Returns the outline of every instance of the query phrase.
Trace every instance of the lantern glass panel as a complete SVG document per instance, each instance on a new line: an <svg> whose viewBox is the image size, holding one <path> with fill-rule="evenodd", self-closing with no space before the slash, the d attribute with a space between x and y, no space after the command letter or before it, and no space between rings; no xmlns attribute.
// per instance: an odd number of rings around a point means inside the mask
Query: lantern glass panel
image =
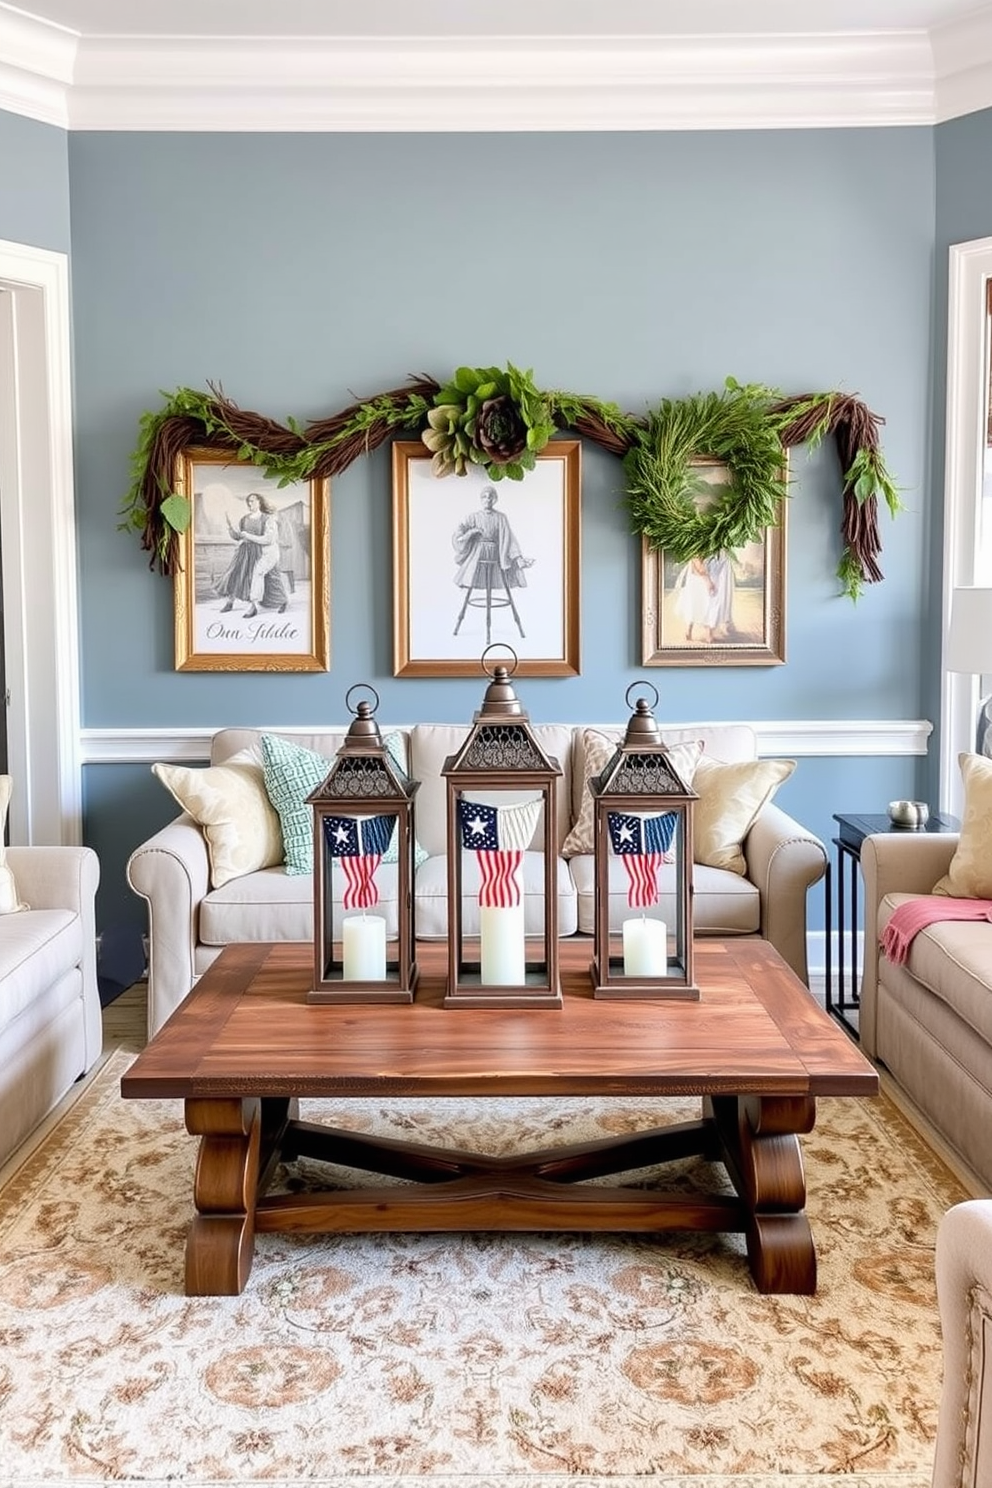
<svg viewBox="0 0 992 1488"><path fill-rule="evenodd" d="M543 858L531 850L542 809L546 809L543 792L480 791L455 789L455 807L458 825L462 903L461 930L463 972L477 977L482 987L520 986L547 981L546 931L543 910ZM541 883L530 882L537 871Z"/></svg>
<svg viewBox="0 0 992 1488"><path fill-rule="evenodd" d="M609 891L609 962L611 975L635 978L646 976L684 979L686 974L685 942L687 917L683 865L685 849L685 812L678 808L646 813L613 810L612 806L606 809Z"/></svg>
<svg viewBox="0 0 992 1488"><path fill-rule="evenodd" d="M395 885L399 865L382 864L381 859L398 827L399 814L383 812L374 816L339 811L320 814L318 821L323 834L324 870L324 979L331 981L399 981L399 929Z"/></svg>

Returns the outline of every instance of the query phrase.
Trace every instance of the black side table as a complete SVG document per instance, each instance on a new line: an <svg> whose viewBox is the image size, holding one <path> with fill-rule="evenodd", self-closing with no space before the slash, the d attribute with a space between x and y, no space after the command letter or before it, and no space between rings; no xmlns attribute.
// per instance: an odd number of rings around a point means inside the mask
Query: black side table
<svg viewBox="0 0 992 1488"><path fill-rule="evenodd" d="M825 1007L857 1040L859 1028L845 1015L857 1012L860 1006L857 961L857 942L859 899L858 883L861 846L867 835L883 833L946 833L960 831L960 823L956 818L931 815L925 828L908 828L894 825L887 814L841 814L832 817L839 825L838 835L831 839L836 849L838 889L836 999L834 995L834 981L831 944L834 927L832 877L829 860L825 877L826 921L825 966Z"/></svg>

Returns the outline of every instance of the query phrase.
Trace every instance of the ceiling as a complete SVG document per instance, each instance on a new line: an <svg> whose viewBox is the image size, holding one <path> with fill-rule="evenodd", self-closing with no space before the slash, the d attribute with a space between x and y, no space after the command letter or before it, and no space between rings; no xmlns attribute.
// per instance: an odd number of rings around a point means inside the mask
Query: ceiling
<svg viewBox="0 0 992 1488"><path fill-rule="evenodd" d="M857 32L927 30L985 8L974 0L784 0L586 0L502 0L499 5L470 0L354 0L226 0L134 0L29 0L15 9L84 37L357 37L528 35L642 36Z"/></svg>
<svg viewBox="0 0 992 1488"><path fill-rule="evenodd" d="M355 0L53 0L0 1L0 107L72 129L442 130L750 128L929 124L992 105L992 4L964 0L582 0Z"/></svg>

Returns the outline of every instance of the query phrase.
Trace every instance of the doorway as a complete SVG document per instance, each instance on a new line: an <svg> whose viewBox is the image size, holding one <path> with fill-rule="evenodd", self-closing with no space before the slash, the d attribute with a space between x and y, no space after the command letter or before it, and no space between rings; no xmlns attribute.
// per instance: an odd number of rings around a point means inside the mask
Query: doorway
<svg viewBox="0 0 992 1488"><path fill-rule="evenodd" d="M79 844L82 836L75 496L73 482L68 273L67 255L0 240L0 573L4 668L0 697L7 771L14 778L9 818L10 841L17 844Z"/></svg>

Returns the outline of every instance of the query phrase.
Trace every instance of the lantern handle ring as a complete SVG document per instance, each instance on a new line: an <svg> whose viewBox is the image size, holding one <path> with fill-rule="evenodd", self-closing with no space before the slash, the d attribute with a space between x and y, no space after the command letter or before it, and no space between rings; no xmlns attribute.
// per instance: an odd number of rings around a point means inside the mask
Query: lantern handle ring
<svg viewBox="0 0 992 1488"><path fill-rule="evenodd" d="M353 684L348 690L345 699L345 707L347 711L354 712L357 717L358 709L361 705L353 706L350 701L352 694L364 688L373 695L374 701L369 710L372 715L374 715L380 703L380 697L373 685L364 683Z"/></svg>
<svg viewBox="0 0 992 1488"><path fill-rule="evenodd" d="M512 646L507 643L495 642L486 647L482 654L480 661L484 674L492 679L495 673L489 671L486 665L486 659L492 651L501 648L509 652L512 658L512 666L507 668L509 675L513 676L519 663L517 655Z"/></svg>
<svg viewBox="0 0 992 1488"><path fill-rule="evenodd" d="M646 679L640 679L630 684L625 694L625 702L627 707L630 708L634 706L631 699L631 694L635 688L644 687L650 688L654 695L653 700L648 706L653 709L658 704L660 695L657 688L653 683ZM639 697L636 701L640 701Z"/></svg>

